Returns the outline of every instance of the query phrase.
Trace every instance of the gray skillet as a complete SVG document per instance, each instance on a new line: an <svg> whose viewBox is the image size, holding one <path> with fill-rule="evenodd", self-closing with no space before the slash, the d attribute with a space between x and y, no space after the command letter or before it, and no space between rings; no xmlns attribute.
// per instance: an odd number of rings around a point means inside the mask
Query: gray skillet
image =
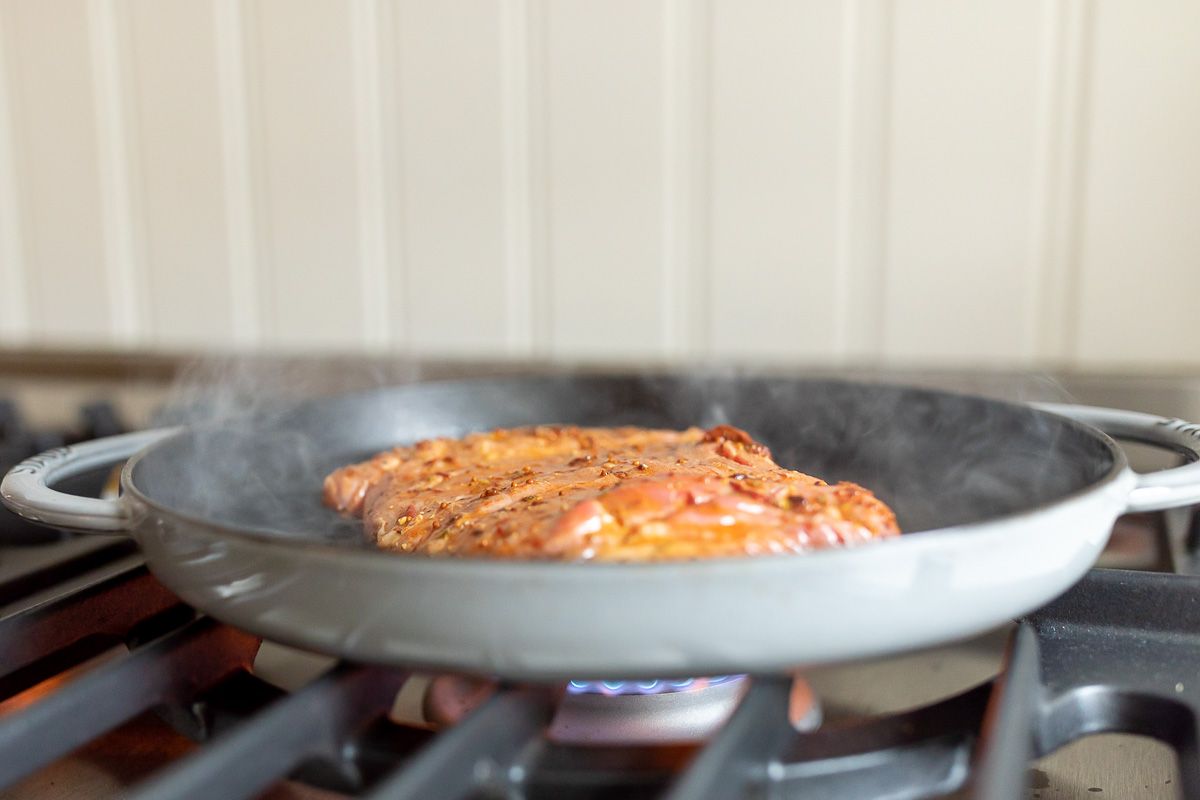
<svg viewBox="0 0 1200 800"><path fill-rule="evenodd" d="M1200 446L1194 425L1138 413L1067 406L1032 407L923 389L797 378L614 377L522 378L410 385L307 402L286 410L199 427L131 434L50 451L14 467L0 487L5 504L26 518L83 532L126 532L137 540L154 575L183 599L219 619L280 642L354 659L538 680L671 677L772 671L916 648L972 634L1034 609L1068 588L1094 563L1118 514L1200 502L1200 464L1137 476L1107 433L1179 450L1194 459ZM804 555L656 564L554 563L437 559L376 551L356 523L341 518L319 504L321 479L328 470L401 442L503 426L543 423L684 427L722 422L738 425L769 445L779 463L832 480L853 480L872 489L895 509L905 535L894 541ZM63 478L125 459L121 498L108 500L61 494L51 486Z"/></svg>

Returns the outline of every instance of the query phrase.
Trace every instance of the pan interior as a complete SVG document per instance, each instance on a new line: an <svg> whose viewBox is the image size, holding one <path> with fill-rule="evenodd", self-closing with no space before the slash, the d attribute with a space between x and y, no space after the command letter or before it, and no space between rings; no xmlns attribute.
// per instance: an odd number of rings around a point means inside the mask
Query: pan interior
<svg viewBox="0 0 1200 800"><path fill-rule="evenodd" d="M153 502L192 517L290 539L316 540L358 547L366 546L359 521L343 519L320 503L322 479L331 470L397 444L494 428L545 423L680 428L728 423L743 428L769 446L778 463L830 480L852 480L874 491L895 510L905 533L981 521L1053 502L1102 480L1117 466L1119 457L1106 440L1073 423L1023 406L929 390L849 382L767 377L580 377L528 378L410 385L317 400L194 429L155 448L135 466L133 484Z"/></svg>

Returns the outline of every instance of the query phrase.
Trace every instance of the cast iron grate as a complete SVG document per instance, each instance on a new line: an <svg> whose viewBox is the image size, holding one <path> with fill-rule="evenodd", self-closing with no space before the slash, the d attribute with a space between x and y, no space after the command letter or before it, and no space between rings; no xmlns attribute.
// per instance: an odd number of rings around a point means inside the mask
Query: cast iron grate
<svg viewBox="0 0 1200 800"><path fill-rule="evenodd" d="M152 707L203 746L134 787L132 798L252 797L288 775L365 798L495 797L522 800L568 797L726 798L753 797L926 798L950 794L988 800L1023 797L1030 762L1083 736L1104 732L1136 733L1159 739L1176 751L1184 796L1200 796L1196 718L1200 692L1194 665L1200 662L1200 577L1095 569L1069 593L1016 626L1003 669L994 680L923 708L796 733L787 720L788 680L758 676L723 729L705 746L600 747L556 745L543 735L554 709L554 693L541 687L504 687L457 726L437 735L390 724L385 716L406 675L401 671L346 663L296 693L284 694L248 672L259 643L254 637L192 613L146 573L135 556L121 550L64 568L62 581L0 608L0 696L11 697L119 642L129 650L61 683L55 689L0 717L0 786L7 786Z"/></svg>

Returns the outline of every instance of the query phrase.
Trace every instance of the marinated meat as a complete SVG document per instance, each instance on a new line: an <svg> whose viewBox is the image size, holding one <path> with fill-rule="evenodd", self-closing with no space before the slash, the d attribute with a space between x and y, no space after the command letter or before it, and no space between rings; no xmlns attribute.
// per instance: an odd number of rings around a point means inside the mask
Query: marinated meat
<svg viewBox="0 0 1200 800"><path fill-rule="evenodd" d="M381 453L367 461L343 467L325 478L325 503L347 514L362 515L366 531L381 547L413 553L522 559L650 561L803 552L828 547L852 545L900 533L892 511L866 489L851 483L832 484L776 465L766 447L733 426L675 431L634 428L587 428L568 426L540 426L472 434L460 439L436 438Z"/></svg>

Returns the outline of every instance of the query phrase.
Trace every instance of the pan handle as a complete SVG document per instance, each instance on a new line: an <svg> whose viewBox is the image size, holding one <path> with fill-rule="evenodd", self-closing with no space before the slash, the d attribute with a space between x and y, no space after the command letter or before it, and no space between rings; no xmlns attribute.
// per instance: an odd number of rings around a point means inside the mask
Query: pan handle
<svg viewBox="0 0 1200 800"><path fill-rule="evenodd" d="M50 450L29 458L13 467L0 482L0 498L7 507L24 518L52 527L84 532L109 532L126 530L129 524L129 506L121 499L105 499L84 497L60 492L50 487L51 483L74 476L101 466L115 464L126 459L152 444L179 431L173 428L148 430L108 437Z"/></svg>
<svg viewBox="0 0 1200 800"><path fill-rule="evenodd" d="M1142 443L1180 452L1189 458L1190 462L1178 467L1137 475L1137 484L1129 494L1126 512L1156 511L1200 503L1200 425L1179 420L1140 412L1078 405L1050 403L1034 403L1036 407L1094 426L1114 438Z"/></svg>

